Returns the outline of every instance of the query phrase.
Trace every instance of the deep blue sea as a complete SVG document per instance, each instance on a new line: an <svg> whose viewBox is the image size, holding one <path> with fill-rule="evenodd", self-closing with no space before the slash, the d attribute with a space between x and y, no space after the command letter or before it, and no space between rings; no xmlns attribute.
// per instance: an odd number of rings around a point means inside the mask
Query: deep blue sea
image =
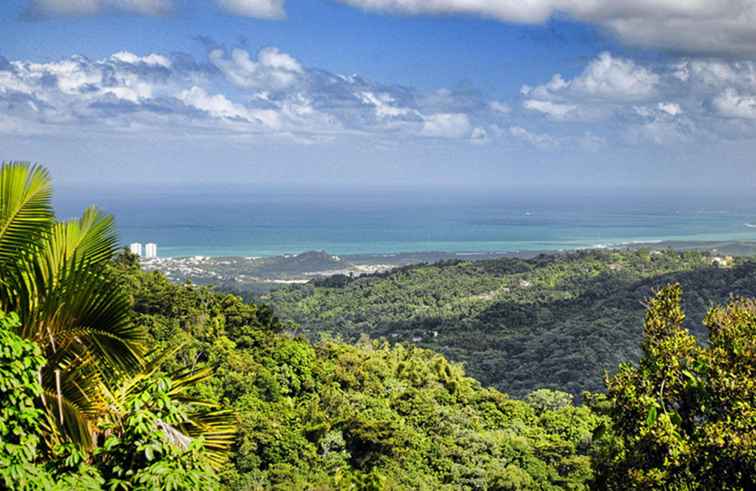
<svg viewBox="0 0 756 491"><path fill-rule="evenodd" d="M157 242L159 256L267 256L321 249L333 254L383 254L430 251L459 252L494 252L567 249L610 246L635 242L756 240L756 199L749 193L718 194L616 191L555 193L545 190L486 191L408 190L323 190L299 188L277 189L234 186L196 189L123 187L107 189L64 188L56 194L56 210L62 219L77 216L85 206L94 204L115 216L121 242Z"/></svg>

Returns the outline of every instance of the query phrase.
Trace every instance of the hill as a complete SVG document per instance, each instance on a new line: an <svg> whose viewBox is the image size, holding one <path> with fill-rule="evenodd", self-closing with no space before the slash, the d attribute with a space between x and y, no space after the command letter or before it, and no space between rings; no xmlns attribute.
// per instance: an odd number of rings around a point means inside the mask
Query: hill
<svg viewBox="0 0 756 491"><path fill-rule="evenodd" d="M702 338L701 322L708 308L727 300L731 295L756 296L756 265L751 258L720 258L709 252L640 249L635 251L582 251L564 254L540 255L532 259L508 258L480 261L450 261L404 267L383 273L354 277L339 275L277 290L262 297L284 319L298 323L303 334L313 339L325 334L353 341L362 337L385 338L392 342L407 342L442 353L453 360L463 362L468 373L485 384L520 397L538 387L556 388L578 394L584 390L601 390L604 371L613 371L619 362L638 360L645 300L661 285L680 281L685 291L683 302L689 317L685 325Z"/></svg>
<svg viewBox="0 0 756 491"><path fill-rule="evenodd" d="M206 287L171 283L161 272L141 273L136 265L120 264L118 274L132 295L135 322L148 328L150 345L173 353L162 366L169 373L184 366L215 366L214 377L198 391L204 397L234 411L238 418L238 433L229 464L220 475L225 488L241 489L586 489L592 477L592 433L605 419L585 406L574 406L569 395L554 391L538 391L524 401L516 400L465 375L463 369L430 350L375 341L347 344L330 340L314 343L290 334L268 307L245 303L237 296L217 294Z"/></svg>

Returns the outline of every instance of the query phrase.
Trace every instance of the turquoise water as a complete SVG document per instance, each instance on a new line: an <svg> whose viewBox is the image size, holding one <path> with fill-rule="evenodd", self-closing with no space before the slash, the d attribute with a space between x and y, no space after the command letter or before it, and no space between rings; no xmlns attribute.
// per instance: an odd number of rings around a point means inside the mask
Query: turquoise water
<svg viewBox="0 0 756 491"><path fill-rule="evenodd" d="M263 256L321 250L334 254L382 254L429 251L460 252L493 252L567 249L608 246L634 242L683 241L756 240L756 215L756 201L749 196L707 196L689 194L575 193L558 196L545 192L489 192L355 191L208 189L163 189L133 190L124 188L117 190L62 190L57 199L56 208L61 217L75 216L83 207L93 203L116 216L120 239L125 244L133 241L158 243L159 256Z"/></svg>

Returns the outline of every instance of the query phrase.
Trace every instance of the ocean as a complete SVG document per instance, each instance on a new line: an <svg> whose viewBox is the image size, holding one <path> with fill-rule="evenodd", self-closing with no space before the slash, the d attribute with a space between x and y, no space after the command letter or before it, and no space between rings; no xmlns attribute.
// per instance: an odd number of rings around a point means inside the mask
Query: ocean
<svg viewBox="0 0 756 491"><path fill-rule="evenodd" d="M690 193L609 191L557 193L544 190L523 191L397 190L330 190L259 187L172 188L124 186L110 189L63 188L56 193L56 211L61 219L77 216L85 206L93 204L115 216L120 240L124 245L133 242L156 242L160 257L196 256L270 256L320 250L339 255L438 251L459 253L555 250L613 246L641 242L674 241L756 241L756 202L751 194L709 195Z"/></svg>

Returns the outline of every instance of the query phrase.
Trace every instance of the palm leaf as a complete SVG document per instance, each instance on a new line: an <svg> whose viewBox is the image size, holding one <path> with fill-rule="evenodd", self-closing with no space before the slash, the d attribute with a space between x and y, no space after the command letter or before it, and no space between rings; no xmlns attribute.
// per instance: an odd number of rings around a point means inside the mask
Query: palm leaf
<svg viewBox="0 0 756 491"><path fill-rule="evenodd" d="M193 397L189 393L193 387L212 376L213 370L207 366L196 369L183 369L171 374L171 389L169 393L172 400L180 402L185 406L187 421L174 427L163 423L162 429L170 441L184 447L188 439L202 438L207 457L213 467L219 469L227 462L229 451L236 439L238 422L233 411L223 410L217 404ZM110 409L110 417L117 419L125 416L125 408L129 399L134 396L141 382L145 381L159 371L162 362L181 348L178 346L171 350L157 351L145 356L145 363L142 371L123 380L114 391L108 393L107 397Z"/></svg>
<svg viewBox="0 0 756 491"><path fill-rule="evenodd" d="M47 233L54 219L51 203L52 190L49 175L42 166L14 162L12 163L3 163L0 169L0 266L4 269L7 264L15 262L19 255L35 245L41 237Z"/></svg>
<svg viewBox="0 0 756 491"><path fill-rule="evenodd" d="M48 361L48 365L42 376L45 406L51 431L57 435L74 442L84 448L90 448L95 444L94 437L100 416L108 410L103 393L104 384L96 359L84 349L75 350L67 349L56 352L53 358Z"/></svg>
<svg viewBox="0 0 756 491"><path fill-rule="evenodd" d="M21 316L24 336L33 339L51 351L71 344L72 338L86 346L101 363L107 380L118 376L118 371L132 372L141 368L141 355L143 351L144 330L132 324L130 298L116 279L107 275L102 266L112 257L116 247L112 219L101 215L95 209L89 209L80 220L54 224L48 238L43 242L34 255L24 260L20 273L22 280L18 282L19 295L13 309Z"/></svg>
<svg viewBox="0 0 756 491"><path fill-rule="evenodd" d="M188 436L194 438L202 437L208 459L215 468L220 469L228 459L228 452L236 440L238 422L233 411L221 409L220 405L212 403L193 397L188 393L192 387L206 380L212 376L213 370L207 366L199 369L185 369L173 374L170 394L172 399L180 401L194 410L190 412L188 421L178 427Z"/></svg>
<svg viewBox="0 0 756 491"><path fill-rule="evenodd" d="M105 384L116 384L142 368L144 330L132 324L130 298L118 281L108 275L105 266L116 252L117 242L112 218L89 207L78 220L55 223L51 207L51 189L49 176L42 167L9 162L0 168L0 308L18 313L21 320L20 335L35 341L42 347L48 362L41 375L45 395L44 403L52 431L85 447L90 447L96 422L106 411Z"/></svg>

